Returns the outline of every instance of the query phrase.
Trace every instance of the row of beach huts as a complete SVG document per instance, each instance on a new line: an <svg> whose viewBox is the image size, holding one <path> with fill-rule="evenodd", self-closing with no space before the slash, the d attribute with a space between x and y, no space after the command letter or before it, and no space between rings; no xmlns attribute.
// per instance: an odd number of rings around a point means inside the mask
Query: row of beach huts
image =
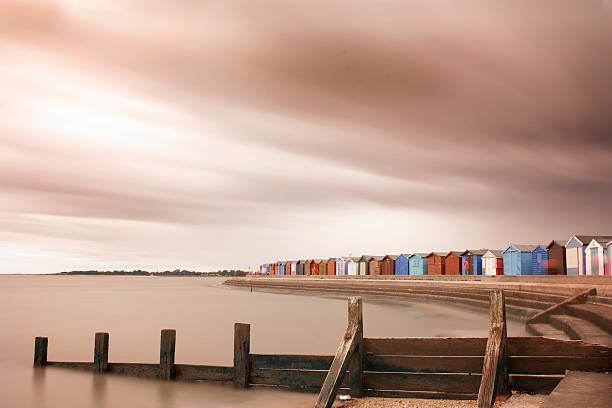
<svg viewBox="0 0 612 408"><path fill-rule="evenodd" d="M546 245L525 245L511 244L504 250L483 249L445 252L409 253L394 255L375 256L371 255L336 257L325 259L306 259L268 263L260 266L259 273L269 275L610 275L612 262L612 236L597 236L575 235L566 240L552 240Z"/></svg>

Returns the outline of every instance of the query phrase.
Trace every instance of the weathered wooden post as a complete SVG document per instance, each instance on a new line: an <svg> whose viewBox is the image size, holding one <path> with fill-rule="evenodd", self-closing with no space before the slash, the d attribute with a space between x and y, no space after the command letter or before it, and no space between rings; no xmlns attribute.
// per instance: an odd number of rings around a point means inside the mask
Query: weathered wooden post
<svg viewBox="0 0 612 408"><path fill-rule="evenodd" d="M34 361L33 363L34 367L42 367L47 365L47 359L48 337L36 337L35 340Z"/></svg>
<svg viewBox="0 0 612 408"><path fill-rule="evenodd" d="M159 379L162 381L168 381L174 378L175 347L176 343L176 330L172 329L165 329L161 331L160 352Z"/></svg>
<svg viewBox="0 0 612 408"><path fill-rule="evenodd" d="M360 297L349 298L349 320L347 330L337 351L333 361L323 384L314 408L331 408L334 402L338 390L351 361L351 358L355 353L358 347L363 350L362 305L362 301ZM359 361L353 363L356 367L353 378L349 373L349 381L352 394L354 386L356 393L362 393L363 387L363 378L358 366L363 364L363 360L360 356Z"/></svg>
<svg viewBox="0 0 612 408"><path fill-rule="evenodd" d="M507 340L506 318L505 307L505 298L503 290L495 290L490 292L490 308L491 326L488 337L485 353L482 373L482 377L478 397L478 408L492 408L496 398L505 399L510 395L509 376L509 363L506 344Z"/></svg>
<svg viewBox="0 0 612 408"><path fill-rule="evenodd" d="M95 334L94 355L94 373L99 375L108 370L108 359L109 337L108 333L99 332Z"/></svg>
<svg viewBox="0 0 612 408"><path fill-rule="evenodd" d="M233 383L236 388L245 388L249 385L250 369L249 365L250 343L250 324L240 323L235 323L234 332L234 362Z"/></svg>
<svg viewBox="0 0 612 408"><path fill-rule="evenodd" d="M364 353L363 340L363 323L362 302L362 298L354 298L349 301L348 308L348 321L349 327L352 323L358 326L355 336L355 350L349 364L349 376L350 396L357 398L361 398L363 395L364 382L363 371Z"/></svg>

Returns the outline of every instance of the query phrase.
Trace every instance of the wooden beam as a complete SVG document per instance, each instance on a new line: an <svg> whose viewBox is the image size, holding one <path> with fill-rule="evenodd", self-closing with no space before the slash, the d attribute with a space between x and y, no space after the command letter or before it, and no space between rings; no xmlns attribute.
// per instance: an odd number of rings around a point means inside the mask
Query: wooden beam
<svg viewBox="0 0 612 408"><path fill-rule="evenodd" d="M108 370L108 359L109 337L109 333L102 333L100 332L95 334L94 355L94 373L99 375Z"/></svg>
<svg viewBox="0 0 612 408"><path fill-rule="evenodd" d="M249 383L249 379L250 369L249 365L250 343L250 324L240 323L235 323L234 332L234 364L233 383L236 388L246 388Z"/></svg>
<svg viewBox="0 0 612 408"><path fill-rule="evenodd" d="M161 331L160 352L159 379L162 381L168 381L174 378L175 347L176 343L176 330L172 329L165 329Z"/></svg>
<svg viewBox="0 0 612 408"><path fill-rule="evenodd" d="M34 361L33 363L34 367L42 367L47 365L47 359L48 337L36 337L35 340L34 357Z"/></svg>
<svg viewBox="0 0 612 408"><path fill-rule="evenodd" d="M507 353L506 341L507 337L506 326L505 303L504 295L502 290L495 290L490 292L490 308L491 326L487 342L483 364L482 375L478 396L478 408L491 408L495 402L496 396L503 398L507 397L510 393L509 382L509 363Z"/></svg>
<svg viewBox="0 0 612 408"><path fill-rule="evenodd" d="M355 349L350 360L348 369L349 371L349 375L350 395L355 398L361 398L364 394L364 374L363 376L364 358L363 331L363 315L361 298L355 302L349 302L348 313L349 325L352 323L357 325L357 329L354 340L355 344Z"/></svg>
<svg viewBox="0 0 612 408"><path fill-rule="evenodd" d="M364 338L364 346L366 354L387 355L435 356L474 356L483 357L486 348L487 338L484 337L480 338Z"/></svg>
<svg viewBox="0 0 612 408"><path fill-rule="evenodd" d="M360 338L362 340L362 301L360 297L349 298L349 307L348 305L349 314L348 318L349 322L347 330L339 347L336 354L329 371L321 388L315 408L331 408L334 402L338 390L350 363L351 358L358 346Z"/></svg>
<svg viewBox="0 0 612 408"><path fill-rule="evenodd" d="M589 295L596 295L596 288L591 288L582 292L550 307L538 313L529 319L525 324L536 323L545 323L549 321L549 316L565 306L572 304L576 304L585 303Z"/></svg>

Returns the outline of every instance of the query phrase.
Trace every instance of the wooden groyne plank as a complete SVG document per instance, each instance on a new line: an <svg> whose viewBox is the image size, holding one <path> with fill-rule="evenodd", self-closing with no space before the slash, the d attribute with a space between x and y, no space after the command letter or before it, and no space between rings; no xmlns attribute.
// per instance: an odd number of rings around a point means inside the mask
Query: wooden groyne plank
<svg viewBox="0 0 612 408"><path fill-rule="evenodd" d="M174 378L174 365L175 357L176 335L176 330L172 329L165 329L161 331L160 348L159 380L164 381L168 381Z"/></svg>
<svg viewBox="0 0 612 408"><path fill-rule="evenodd" d="M509 365L506 342L506 320L504 294L502 290L496 290L491 292L491 304L490 308L491 326L485 352L482 373L482 379L478 393L478 408L492 408L497 396L504 398L510 395L509 376Z"/></svg>
<svg viewBox="0 0 612 408"><path fill-rule="evenodd" d="M271 369L292 369L315 370L329 370L335 356L305 355L276 355L250 354L250 360L251 368L254 369L262 368Z"/></svg>
<svg viewBox="0 0 612 408"><path fill-rule="evenodd" d="M47 365L47 360L48 338L46 337L36 337L35 340L34 355L34 359L33 363L34 367L42 367Z"/></svg>
<svg viewBox="0 0 612 408"><path fill-rule="evenodd" d="M234 330L234 359L233 380L235 388L246 388L249 383L250 369L249 365L250 359L249 360L250 348L250 324L240 323L235 323Z"/></svg>
<svg viewBox="0 0 612 408"><path fill-rule="evenodd" d="M349 312L348 316L349 324L345 335L338 349L328 373L323 384L314 408L331 408L336 397L337 392L344 378L352 356L359 347L363 347L362 338L363 331L362 324L363 320L362 315L362 302L361 298L351 298L349 301Z"/></svg>
<svg viewBox="0 0 612 408"><path fill-rule="evenodd" d="M486 348L487 338L475 338L465 337L463 338L364 338L364 344L365 352L380 355L401 355L424 356L483 356Z"/></svg>
<svg viewBox="0 0 612 408"><path fill-rule="evenodd" d="M96 333L94 341L94 348L93 369L95 374L99 375L108 370L108 360L109 338L109 333Z"/></svg>
<svg viewBox="0 0 612 408"><path fill-rule="evenodd" d="M537 314L527 321L527 324L532 323L538 323L547 322L550 315L558 311L565 306L573 304L578 304L585 303L589 295L596 295L597 292L595 288L591 288L580 293L550 307L544 310Z"/></svg>
<svg viewBox="0 0 612 408"><path fill-rule="evenodd" d="M570 371L557 386L546 399L541 406L541 408L574 408L578 407L599 408L609 408L612 404L612 374L606 374L574 371Z"/></svg>
<svg viewBox="0 0 612 408"><path fill-rule="evenodd" d="M377 390L407 390L436 392L477 394L481 379L481 375L477 374L472 375L468 374L413 373L365 372L365 388Z"/></svg>
<svg viewBox="0 0 612 408"><path fill-rule="evenodd" d="M411 356L367 355L365 362L365 371L392 372L408 372L431 373L481 373L483 365L483 357L475 356Z"/></svg>

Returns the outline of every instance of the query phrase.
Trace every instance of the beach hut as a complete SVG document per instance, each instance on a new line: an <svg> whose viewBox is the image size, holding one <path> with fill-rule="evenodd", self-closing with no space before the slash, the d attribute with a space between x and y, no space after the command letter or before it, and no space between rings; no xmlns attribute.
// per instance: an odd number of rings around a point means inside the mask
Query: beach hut
<svg viewBox="0 0 612 408"><path fill-rule="evenodd" d="M467 250L462 253L462 275L482 275L482 256L486 253L487 249L480 249L476 250Z"/></svg>
<svg viewBox="0 0 612 408"><path fill-rule="evenodd" d="M565 240L552 240L546 247L548 254L548 275L566 275L566 255Z"/></svg>
<svg viewBox="0 0 612 408"><path fill-rule="evenodd" d="M382 259L385 257L381 256L371 256L369 260L368 259L369 267L369 274L372 275L380 275L381 273L381 267Z"/></svg>
<svg viewBox="0 0 612 408"><path fill-rule="evenodd" d="M308 261L304 260L299 260L298 262L297 260L296 270L296 274L299 275L304 275L306 263Z"/></svg>
<svg viewBox="0 0 612 408"><path fill-rule="evenodd" d="M410 254L400 254L395 261L395 275L409 275L409 260Z"/></svg>
<svg viewBox="0 0 612 408"><path fill-rule="evenodd" d="M285 275L294 275L292 268L293 268L293 262L291 261L287 261L285 264Z"/></svg>
<svg viewBox="0 0 612 408"><path fill-rule="evenodd" d="M319 275L327 275L327 261L326 259L323 259L319 260Z"/></svg>
<svg viewBox="0 0 612 408"><path fill-rule="evenodd" d="M381 275L394 275L395 273L395 261L398 257L398 255L387 255L382 259L381 266Z"/></svg>
<svg viewBox="0 0 612 408"><path fill-rule="evenodd" d="M462 265L462 259L461 257L463 252L457 251L450 251L445 257L445 275L461 275Z"/></svg>
<svg viewBox="0 0 612 408"><path fill-rule="evenodd" d="M297 275L297 267L298 261L291 261L291 275Z"/></svg>
<svg viewBox="0 0 612 408"><path fill-rule="evenodd" d="M314 259L312 260L310 260L310 265L309 269L310 271L310 275L319 275L319 265L318 260Z"/></svg>
<svg viewBox="0 0 612 408"><path fill-rule="evenodd" d="M548 253L542 245L520 245L512 244L503 251L504 275L544 275L547 273Z"/></svg>
<svg viewBox="0 0 612 408"><path fill-rule="evenodd" d="M284 261L278 261L277 263L278 265L279 275L286 275L286 262Z"/></svg>
<svg viewBox="0 0 612 408"><path fill-rule="evenodd" d="M428 275L445 275L445 253L441 252L431 252L426 255Z"/></svg>
<svg viewBox="0 0 612 408"><path fill-rule="evenodd" d="M492 276L499 275L503 275L503 250L487 250L482 256L482 274Z"/></svg>
<svg viewBox="0 0 612 408"><path fill-rule="evenodd" d="M270 275L276 275L277 273L277 267L276 263L272 264L269 264L270 268Z"/></svg>
<svg viewBox="0 0 612 408"><path fill-rule="evenodd" d="M348 257L346 260L346 267L347 275L358 275L359 263L360 258L358 257Z"/></svg>
<svg viewBox="0 0 612 408"><path fill-rule="evenodd" d="M606 258L609 241L596 238L593 238L586 249L585 258L585 275L610 275L610 266L608 261Z"/></svg>
<svg viewBox="0 0 612 408"><path fill-rule="evenodd" d="M409 275L428 275L428 264L426 258L427 254L421 253L412 254L409 258Z"/></svg>
<svg viewBox="0 0 612 408"><path fill-rule="evenodd" d="M602 241L612 241L612 236L597 236L575 235L569 239L565 245L566 251L566 271L567 275L586 275L586 258L585 260L586 249L592 240L596 238Z"/></svg>
<svg viewBox="0 0 612 408"><path fill-rule="evenodd" d="M329 258L327 261L327 274L332 275L333 275L337 274L336 267L336 258Z"/></svg>
<svg viewBox="0 0 612 408"><path fill-rule="evenodd" d="M606 250L605 264L607 265L607 269L604 271L607 271L606 275L612 275L612 241L611 241L607 243Z"/></svg>
<svg viewBox="0 0 612 408"><path fill-rule="evenodd" d="M373 256L369 255L362 255L359 259L359 275L369 275L369 259Z"/></svg>
<svg viewBox="0 0 612 408"><path fill-rule="evenodd" d="M307 259L304 264L304 274L307 275L312 275L312 267L313 263L314 263L312 259Z"/></svg>
<svg viewBox="0 0 612 408"><path fill-rule="evenodd" d="M346 257L337 257L335 261L336 269L335 273L337 274L335 275L347 275L347 269L346 265L347 259Z"/></svg>

